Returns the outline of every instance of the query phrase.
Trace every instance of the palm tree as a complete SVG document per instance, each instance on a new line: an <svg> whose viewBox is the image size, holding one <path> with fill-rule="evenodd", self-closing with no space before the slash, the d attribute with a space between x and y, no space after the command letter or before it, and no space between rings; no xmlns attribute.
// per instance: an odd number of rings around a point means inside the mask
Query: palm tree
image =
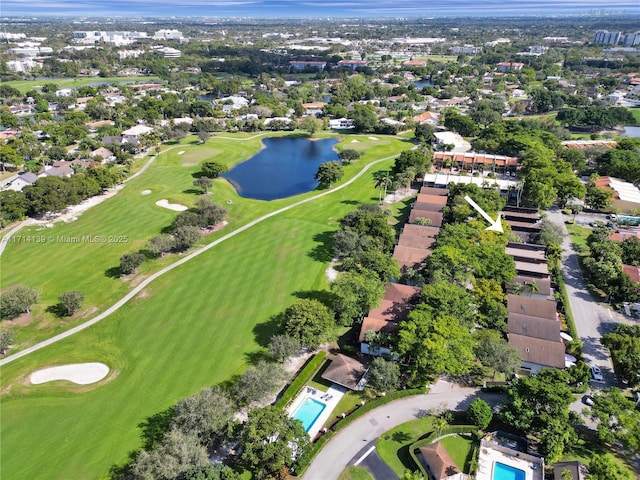
<svg viewBox="0 0 640 480"><path fill-rule="evenodd" d="M445 415L441 415L434 420L434 426L438 438L441 435L443 430L447 427L449 423L448 420Z"/></svg>
<svg viewBox="0 0 640 480"><path fill-rule="evenodd" d="M540 290L537 282L535 281L530 282L532 283L527 284L527 289L529 293L529 296L531 296L535 293L539 293Z"/></svg>
<svg viewBox="0 0 640 480"><path fill-rule="evenodd" d="M375 188L379 189L379 203L382 204L382 198L386 197L387 188L389 188L392 184L392 179L390 171L379 171L374 173ZM384 189L384 196L381 194Z"/></svg>

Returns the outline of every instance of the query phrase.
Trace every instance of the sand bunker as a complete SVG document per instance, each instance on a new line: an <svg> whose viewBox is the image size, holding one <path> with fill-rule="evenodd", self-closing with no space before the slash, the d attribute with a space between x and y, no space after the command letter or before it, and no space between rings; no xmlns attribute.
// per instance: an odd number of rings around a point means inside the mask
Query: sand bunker
<svg viewBox="0 0 640 480"><path fill-rule="evenodd" d="M176 154L178 155L182 155L186 152L184 151L180 151Z"/></svg>
<svg viewBox="0 0 640 480"><path fill-rule="evenodd" d="M375 141L380 140L376 137L369 136L368 138L373 141Z"/></svg>
<svg viewBox="0 0 640 480"><path fill-rule="evenodd" d="M152 193L152 190L148 189L141 191L142 196L143 195L148 195Z"/></svg>
<svg viewBox="0 0 640 480"><path fill-rule="evenodd" d="M59 380L66 380L77 384L84 385L94 383L99 381L106 377L109 372L108 366L102 363L83 363L79 364L71 364L43 369L32 373L30 377L31 384L41 384L47 382Z"/></svg>
<svg viewBox="0 0 640 480"><path fill-rule="evenodd" d="M351 141L351 143L360 143L359 140L354 139L354 140Z"/></svg>
<svg viewBox="0 0 640 480"><path fill-rule="evenodd" d="M170 210L182 212L188 210L188 207L185 206L180 204L175 204L169 203L167 199L163 199L156 202L156 205Z"/></svg>

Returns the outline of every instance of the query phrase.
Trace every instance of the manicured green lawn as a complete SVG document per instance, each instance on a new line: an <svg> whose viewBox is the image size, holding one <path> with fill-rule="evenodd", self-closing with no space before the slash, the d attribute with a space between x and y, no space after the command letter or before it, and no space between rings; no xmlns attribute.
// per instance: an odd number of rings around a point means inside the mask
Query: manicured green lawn
<svg viewBox="0 0 640 480"><path fill-rule="evenodd" d="M86 85L100 82L111 83L151 83L157 81L159 77L147 76L125 76L121 77L92 77L70 78L62 78L42 80L20 80L3 82L3 85L11 86L17 89L23 94L37 86L41 86L47 83L52 83L57 85L61 88L78 88Z"/></svg>
<svg viewBox="0 0 640 480"><path fill-rule="evenodd" d="M640 125L640 108L631 108L627 109L629 110L635 119L637 125Z"/></svg>
<svg viewBox="0 0 640 480"><path fill-rule="evenodd" d="M349 466L340 474L339 480L373 480L373 476L365 469L360 467Z"/></svg>
<svg viewBox="0 0 640 480"><path fill-rule="evenodd" d="M464 472L468 472L470 467L471 458L474 446L474 442L471 437L459 435L455 435L443 438L440 441L458 467Z"/></svg>
<svg viewBox="0 0 640 480"><path fill-rule="evenodd" d="M393 470L397 475L401 477L407 469L413 471L417 468L410 456L409 451L409 447L411 444L433 432L433 417L427 416L402 424L387 432L379 439L376 445L376 449L378 454Z"/></svg>
<svg viewBox="0 0 640 480"><path fill-rule="evenodd" d="M205 386L219 383L243 371L255 351L263 349L275 327L269 320L306 291L327 288L325 270L331 256L327 243L340 218L361 202L369 202L377 196L373 186L373 172L390 166L391 159L377 166L347 188L269 219L206 252L155 281L138 296L106 320L67 339L3 367L0 477L37 479L106 478L111 465L124 463L128 455L142 446L140 423ZM120 254L136 250L169 223L176 213L154 206L158 199L191 205L197 196L188 192L196 166L185 167L177 151L193 148L212 148L224 151L214 157L231 164L247 157L260 146L259 140L244 142L214 138L204 147L180 147L160 156L149 170L131 182L117 196L86 212L75 222L54 227L55 235L98 234L117 228L112 234L129 235L132 240L125 245L70 245L47 243L40 247L11 245L3 255L3 286L18 282L42 288L44 303L72 287L87 293L87 305L102 309L123 294L131 285L105 275L105 270L117 265ZM114 375L94 387L75 387L60 383L29 386L27 375L42 366L98 360L110 365ZM207 242L267 212L316 193L267 203L241 199L225 180L215 180L212 199L229 207L229 226L202 242ZM345 169L345 180L352 177L366 162L392 154L411 146L396 139L383 139L359 161ZM176 255L145 264L140 277L176 260ZM143 189L152 189L152 195L140 196Z"/></svg>

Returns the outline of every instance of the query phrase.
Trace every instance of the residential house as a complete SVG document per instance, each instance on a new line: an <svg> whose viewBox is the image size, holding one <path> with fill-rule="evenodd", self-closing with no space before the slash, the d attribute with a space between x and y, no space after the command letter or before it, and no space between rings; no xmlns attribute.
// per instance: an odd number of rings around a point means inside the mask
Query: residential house
<svg viewBox="0 0 640 480"><path fill-rule="evenodd" d="M437 480L460 480L468 477L462 473L441 442L436 442L419 448L420 459L423 463L426 471L427 471L430 479Z"/></svg>
<svg viewBox="0 0 640 480"><path fill-rule="evenodd" d="M302 106L304 109L304 115L322 116L323 112L323 109L326 103L322 102L312 102L308 103L303 103Z"/></svg>
<svg viewBox="0 0 640 480"><path fill-rule="evenodd" d="M354 121L351 119L343 118L335 119L329 120L329 128L334 130L351 129L355 128Z"/></svg>
<svg viewBox="0 0 640 480"><path fill-rule="evenodd" d="M94 157L98 157L101 159L101 163L106 163L112 161L114 161L116 158L113 152L105 147L99 147L99 148L91 152L91 156Z"/></svg>
<svg viewBox="0 0 640 480"><path fill-rule="evenodd" d="M500 72L519 71L524 67L524 63L516 62L501 62L496 64L497 70Z"/></svg>
<svg viewBox="0 0 640 480"><path fill-rule="evenodd" d="M630 212L640 210L640 189L632 183L612 177L605 177L607 176L598 178L595 182L596 186L600 188L605 188L610 190L614 193L611 198L612 202L610 209L617 209L624 212Z"/></svg>
<svg viewBox="0 0 640 480"><path fill-rule="evenodd" d="M149 134L154 130L153 128L145 125L137 125L122 132L122 143L138 143L141 136Z"/></svg>
<svg viewBox="0 0 640 480"><path fill-rule="evenodd" d="M38 176L31 172L21 172L16 179L12 181L7 185L6 190L21 191L25 186L34 184L38 180Z"/></svg>
<svg viewBox="0 0 640 480"><path fill-rule="evenodd" d="M382 300L380 306L370 310L368 314L363 320L361 327L359 339L361 347L361 353L369 354L374 356L387 355L392 355L384 336L397 332L398 322L405 319L415 303L421 291L420 288L402 284L392 283L386 289ZM367 332L370 331L384 335L376 345L366 341Z"/></svg>
<svg viewBox="0 0 640 480"><path fill-rule="evenodd" d="M443 214L440 212L433 212L425 210L417 210L413 209L410 214L409 223L414 224L425 224L421 222L427 221L430 226L441 228L443 221Z"/></svg>
<svg viewBox="0 0 640 480"><path fill-rule="evenodd" d="M57 167L46 165L39 171L38 176L39 178L49 177L53 176L61 178L73 176L74 172L69 163L63 166Z"/></svg>
<svg viewBox="0 0 640 480"><path fill-rule="evenodd" d="M440 116L433 112L427 111L413 117L412 121L417 124L423 124L438 125L440 122Z"/></svg>
<svg viewBox="0 0 640 480"><path fill-rule="evenodd" d="M545 368L565 368L565 348L560 334L561 326L557 314L555 301L520 295L509 294L507 302L507 306L509 314L508 321L508 343L519 352L522 362L522 369L533 374Z"/></svg>
<svg viewBox="0 0 640 480"><path fill-rule="evenodd" d="M329 365L322 374L321 378L337 384L352 390L363 390L366 383L365 375L368 369L363 363L355 359L342 354L338 354Z"/></svg>
<svg viewBox="0 0 640 480"><path fill-rule="evenodd" d="M351 70L355 70L358 68L368 67L368 61L364 60L342 60L337 63L338 68L339 67L345 67L353 69Z"/></svg>
<svg viewBox="0 0 640 480"><path fill-rule="evenodd" d="M294 70L317 70L321 71L326 68L327 62L319 61L290 61L289 63L290 67Z"/></svg>

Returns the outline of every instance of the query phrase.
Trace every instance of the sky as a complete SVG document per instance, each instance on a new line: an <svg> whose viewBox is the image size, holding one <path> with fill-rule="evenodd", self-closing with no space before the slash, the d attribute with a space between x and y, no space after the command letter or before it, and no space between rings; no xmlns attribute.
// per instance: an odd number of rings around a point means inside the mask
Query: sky
<svg viewBox="0 0 640 480"><path fill-rule="evenodd" d="M0 0L0 16L18 15L39 16L45 15L121 17L134 16L189 16L279 18L329 17L334 18L357 17L395 17L468 16L501 16L593 13L598 10L629 14L640 14L640 1L636 0L85 0L84 0Z"/></svg>

